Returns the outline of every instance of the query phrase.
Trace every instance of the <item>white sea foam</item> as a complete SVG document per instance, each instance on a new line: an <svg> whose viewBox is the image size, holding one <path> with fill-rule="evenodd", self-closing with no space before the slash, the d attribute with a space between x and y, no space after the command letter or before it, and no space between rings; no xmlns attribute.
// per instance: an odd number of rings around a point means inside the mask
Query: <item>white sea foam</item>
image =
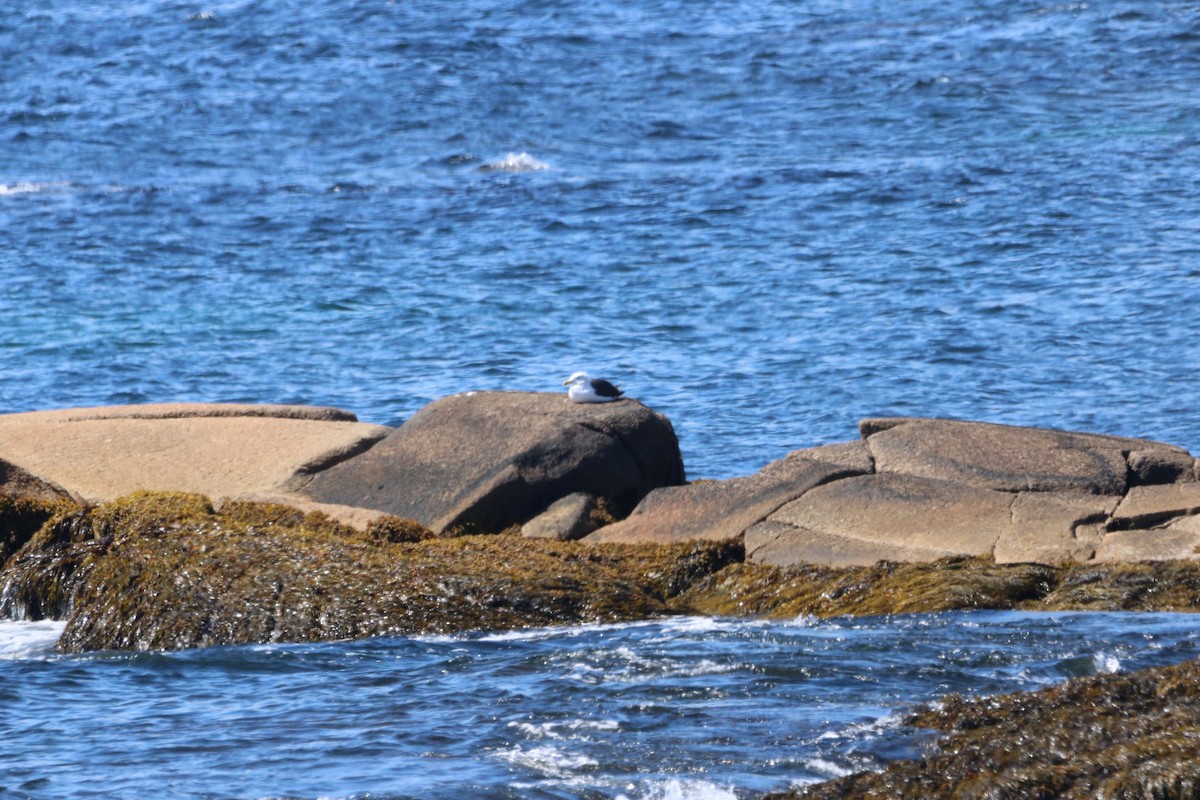
<svg viewBox="0 0 1200 800"><path fill-rule="evenodd" d="M35 182L18 182L11 184L6 184L0 183L0 196L18 195L27 194L35 194L61 187L66 184L45 183Z"/></svg>
<svg viewBox="0 0 1200 800"><path fill-rule="evenodd" d="M584 738L588 732L603 732L608 733L620 730L618 721L602 719L598 720L576 719L567 721L537 723L523 722L509 722L508 727L517 730L531 740L539 740L543 739L562 740Z"/></svg>
<svg viewBox="0 0 1200 800"><path fill-rule="evenodd" d="M504 631L478 636L468 636L473 640L488 642L539 640L551 638L567 638L590 634L624 630L661 624L661 621L653 620L618 623L590 623L567 626L555 626ZM463 635L438 635L418 638L423 640L440 641L462 640Z"/></svg>
<svg viewBox="0 0 1200 800"><path fill-rule="evenodd" d="M514 765L530 768L550 777L561 778L573 777L578 773L598 766L598 762L582 753L571 753L552 745L542 745L526 748L517 746L496 752L498 757Z"/></svg>
<svg viewBox="0 0 1200 800"><path fill-rule="evenodd" d="M39 621L35 622L15 621L0 621L0 660L17 660L40 657L52 652L67 623L60 621Z"/></svg>
<svg viewBox="0 0 1200 800"><path fill-rule="evenodd" d="M861 740L878 736L881 732L900 726L903 722L903 716L888 712L874 720L850 724L836 730L828 730L817 736L817 740L844 739Z"/></svg>
<svg viewBox="0 0 1200 800"><path fill-rule="evenodd" d="M549 168L548 164L524 152L518 153L509 153L500 159L483 165L482 169L495 171L516 172L523 172L545 170Z"/></svg>
<svg viewBox="0 0 1200 800"><path fill-rule="evenodd" d="M851 774L852 770L828 760L818 757L814 757L805 761L805 766L827 779L832 779L842 777Z"/></svg>
<svg viewBox="0 0 1200 800"><path fill-rule="evenodd" d="M708 781L669 779L669 780L652 782L640 789L630 786L626 787L626 791L633 794L618 794L616 800L736 800L737 796L732 789Z"/></svg>

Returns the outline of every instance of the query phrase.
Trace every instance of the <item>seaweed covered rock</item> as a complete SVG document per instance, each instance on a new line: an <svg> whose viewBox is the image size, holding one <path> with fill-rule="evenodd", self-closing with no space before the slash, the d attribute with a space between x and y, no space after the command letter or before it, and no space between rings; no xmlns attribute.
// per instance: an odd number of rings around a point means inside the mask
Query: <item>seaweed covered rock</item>
<svg viewBox="0 0 1200 800"><path fill-rule="evenodd" d="M13 556L4 574L6 613L29 618L65 617L68 625L58 646L67 651L106 649L170 649L236 643L303 641L637 619L673 611L672 599L699 579L739 558L740 551L715 545L599 548L506 535L434 538L412 522L378 522L363 533L321 515L270 504L230 503L217 512L203 496L177 493L138 493L98 507L82 507L54 517Z"/></svg>
<svg viewBox="0 0 1200 800"><path fill-rule="evenodd" d="M1200 796L1200 764L1195 757L1200 730L1200 661L1191 661L1176 666L1149 668L1125 675L1104 675L1080 679L1036 692L975 699L953 698L908 718L908 724L942 731L942 736L924 758L894 762L879 772L856 774L769 797L773 800L881 798L928 800L956 798L1155 798L1180 800Z"/></svg>
<svg viewBox="0 0 1200 800"><path fill-rule="evenodd" d="M579 492L605 499L615 515L627 515L644 495L658 487L683 483L684 470L676 436L669 420L633 399L589 405L571 403L559 393L476 392L442 398L426 406L369 451L318 474L303 491L318 502L369 508L417 520L438 532L496 532L527 521L564 496Z"/></svg>
<svg viewBox="0 0 1200 800"><path fill-rule="evenodd" d="M677 606L703 614L771 617L872 615L978 609L1040 611L1082 610L1105 611L1200 611L1200 562L1191 561L1055 567L1031 563L1000 564L989 558L957 557L914 563L880 562L867 566L834 567L810 564L779 567L737 562L699 578L674 601Z"/></svg>
<svg viewBox="0 0 1200 800"><path fill-rule="evenodd" d="M61 499L47 499L36 496L12 496L0 494L0 570L2 570L9 558L37 533L50 518L75 506L72 502Z"/></svg>

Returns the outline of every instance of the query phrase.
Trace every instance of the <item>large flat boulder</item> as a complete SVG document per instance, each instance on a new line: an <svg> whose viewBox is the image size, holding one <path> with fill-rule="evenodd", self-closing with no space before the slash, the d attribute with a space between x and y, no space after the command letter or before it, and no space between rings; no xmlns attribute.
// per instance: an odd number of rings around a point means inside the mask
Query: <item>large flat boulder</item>
<svg viewBox="0 0 1200 800"><path fill-rule="evenodd" d="M1092 561L1098 563L1122 563L1144 561L1193 560L1200 559L1200 516L1192 515L1178 518L1163 528L1147 529L1119 530L1106 534L1097 548Z"/></svg>
<svg viewBox="0 0 1200 800"><path fill-rule="evenodd" d="M859 428L874 458L877 472L911 475L1001 491L1052 491L1121 496L1130 484L1129 454L1136 453L1136 464L1144 480L1173 480L1191 459L1183 449L1147 440L955 420L909 418L863 419Z"/></svg>
<svg viewBox="0 0 1200 800"><path fill-rule="evenodd" d="M374 509L413 519L441 533L450 530L493 532L527 521L561 498L578 491L605 499L613 513L627 514L654 488L683 483L684 470L676 436L669 420L632 398L605 404L574 404L558 393L475 392L443 398L426 406L368 452L316 475L303 491L315 501Z"/></svg>
<svg viewBox="0 0 1200 800"><path fill-rule="evenodd" d="M746 531L744 541L748 561L757 564L783 567L807 564L837 567L868 566L884 561L916 563L931 562L952 554L943 548L917 545L897 540L886 544L843 534L809 530L768 519L753 526Z"/></svg>
<svg viewBox="0 0 1200 800"><path fill-rule="evenodd" d="M1105 533L1107 521L1121 499L1114 496L1062 493L1022 492L1015 497L1008 526L996 543L993 552L996 563L1036 563L1058 566L1086 561L1092 558Z"/></svg>
<svg viewBox="0 0 1200 800"><path fill-rule="evenodd" d="M1014 495L943 481L906 475L876 474L843 479L816 487L747 531L745 541L747 560L755 563L788 564L808 561L818 554L825 554L819 562L836 565L869 565L881 560L907 561L926 560L952 555L989 555L1009 524Z"/></svg>
<svg viewBox="0 0 1200 800"><path fill-rule="evenodd" d="M1149 528L1166 522L1173 518L1200 512L1200 483L1188 482L1155 486L1142 486L1131 488L1115 510L1110 525L1114 529Z"/></svg>
<svg viewBox="0 0 1200 800"><path fill-rule="evenodd" d="M58 410L0 415L0 459L7 465L0 473L5 493L22 493L32 480L47 493L63 493L82 500L102 502L139 490L183 491L204 494L214 498L285 494L320 470L369 448L393 429L357 422L353 414L335 409L301 406L174 403L150 405Z"/></svg>
<svg viewBox="0 0 1200 800"><path fill-rule="evenodd" d="M769 465L754 475L718 481L699 481L687 485L658 489L648 495L626 519L598 530L586 538L589 543L623 542L664 544L692 540L723 541L738 538L748 529L781 507L818 485L833 479L870 472L870 460L860 442L801 450Z"/></svg>

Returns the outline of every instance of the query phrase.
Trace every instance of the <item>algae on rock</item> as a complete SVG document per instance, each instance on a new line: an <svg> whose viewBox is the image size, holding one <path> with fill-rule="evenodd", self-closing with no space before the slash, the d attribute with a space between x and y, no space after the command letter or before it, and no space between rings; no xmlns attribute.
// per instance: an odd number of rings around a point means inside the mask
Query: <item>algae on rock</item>
<svg viewBox="0 0 1200 800"><path fill-rule="evenodd" d="M1092 676L1034 692L970 699L955 696L912 715L907 724L942 731L942 736L923 758L893 762L878 772L861 773L767 797L771 800L839 800L888 797L898 800L937 800L941 798L1067 798L1152 798L1156 800L1181 800L1200 796L1200 763L1194 758L1200 737L1200 660L1178 665L1150 668L1123 675Z"/></svg>
<svg viewBox="0 0 1200 800"><path fill-rule="evenodd" d="M54 517L13 556L6 571L8 614L66 617L68 623L58 647L68 651L104 649L171 649L234 643L319 640L638 619L673 612L669 600L699 577L741 556L739 549L724 544L595 548L556 542L534 542L506 535L436 539L410 521L392 520L361 533L320 516L270 504L228 503L219 512L203 496L173 493L138 493L98 507L80 507Z"/></svg>

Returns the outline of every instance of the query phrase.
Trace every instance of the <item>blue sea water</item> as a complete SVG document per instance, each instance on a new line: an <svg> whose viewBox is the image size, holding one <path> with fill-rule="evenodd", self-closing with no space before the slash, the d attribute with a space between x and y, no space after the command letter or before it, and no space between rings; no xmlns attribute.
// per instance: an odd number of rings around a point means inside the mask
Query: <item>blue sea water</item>
<svg viewBox="0 0 1200 800"><path fill-rule="evenodd" d="M951 692L974 694L1036 689L1068 678L1180 661L1200 655L1200 630L1190 614L1031 614L976 612L864 619L765 621L687 618L645 623L409 639L380 639L322 644L225 647L183 652L62 656L45 652L58 628L39 623L0 623L0 798L359 798L433 800L468 798L566 798L644 800L733 800L879 766L891 758L919 756L929 736L900 724L905 711Z"/></svg>
<svg viewBox="0 0 1200 800"><path fill-rule="evenodd" d="M1196 391L1200 349L1200 6L1191 1L775 0L406 3L381 0L225 0L221 2L31 0L0 5L0 412L175 400L305 403L343 406L367 421L398 424L431 399L470 389L554 390L581 368L611 378L674 421L691 478L744 475L795 448L854 438L859 417L899 414L957 417L1151 437L1200 451ZM1022 689L1085 672L1195 656L1191 617L949 616L815 624L675 623L492 636L86 657L23 656L17 627L0 636L0 797L730 797L870 766L916 746L889 721L895 709L948 692Z"/></svg>
<svg viewBox="0 0 1200 800"><path fill-rule="evenodd" d="M691 477L744 475L795 448L856 438L859 417L889 414L949 416L1151 437L1198 448L1196 307L1200 304L1200 7L1192 2L1014 0L746 0L555 3L542 0L466 0L457 4L343 0L100 3L42 0L0 6L0 411L175 400L319 403L345 407L369 422L398 423L432 399L473 388L561 391L561 380L579 368L612 378L675 422Z"/></svg>

